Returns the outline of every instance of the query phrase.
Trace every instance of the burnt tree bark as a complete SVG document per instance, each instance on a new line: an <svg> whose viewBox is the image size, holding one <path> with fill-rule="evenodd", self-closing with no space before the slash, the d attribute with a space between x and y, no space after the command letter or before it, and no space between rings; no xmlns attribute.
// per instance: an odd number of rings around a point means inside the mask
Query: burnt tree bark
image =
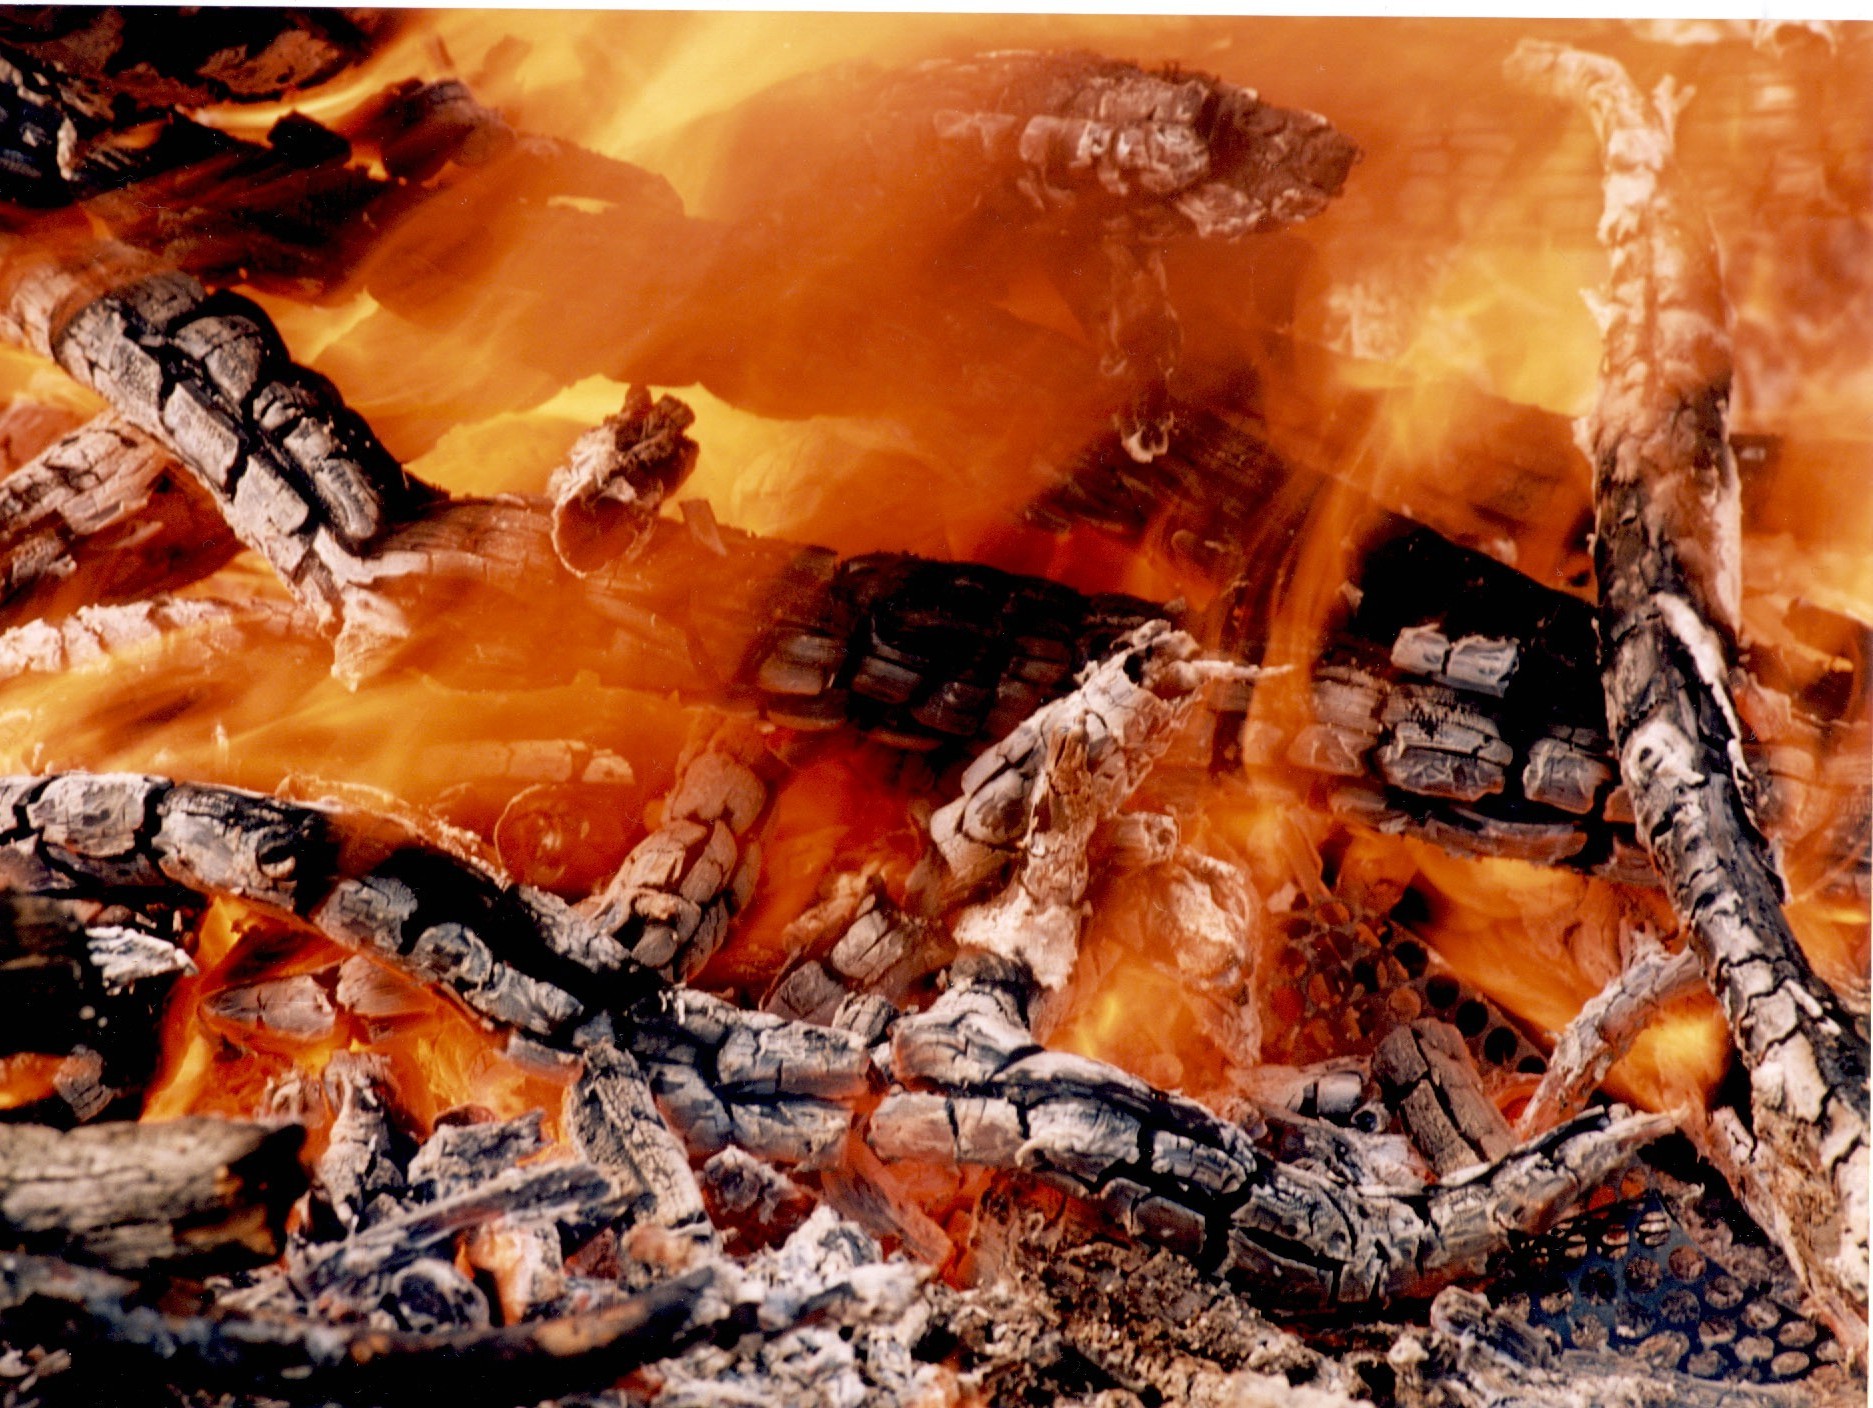
<svg viewBox="0 0 1873 1408"><path fill-rule="evenodd" d="M123 1271L204 1271L257 1265L281 1254L286 1211L305 1186L297 1155L305 1133L299 1128L202 1118L153 1123L115 1122L62 1131L29 1125L0 1126L0 1238L14 1247Z"/></svg>
<svg viewBox="0 0 1873 1408"><path fill-rule="evenodd" d="M1611 280L1601 305L1606 353L1597 404L1582 425L1595 471L1596 546L1607 710L1642 842L1653 857L1728 1020L1751 1079L1752 1138L1762 1154L1771 1206L1756 1208L1845 1342L1864 1355L1868 1296L1868 1077L1866 1049L1836 996L1810 969L1782 911L1782 879L1754 815L1756 786L1741 752L1743 733L1729 688L1739 628L1740 499L1725 421L1732 377L1725 302L1712 237L1675 177L1671 152L1678 96L1667 83L1650 99L1608 58L1527 41L1509 61L1514 77L1583 106L1604 146L1606 209L1599 229L1611 260Z"/></svg>

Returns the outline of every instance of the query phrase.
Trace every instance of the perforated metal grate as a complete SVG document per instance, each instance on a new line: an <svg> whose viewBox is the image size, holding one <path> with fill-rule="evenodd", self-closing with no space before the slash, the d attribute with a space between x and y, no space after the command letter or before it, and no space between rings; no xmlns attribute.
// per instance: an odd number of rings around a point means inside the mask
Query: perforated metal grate
<svg viewBox="0 0 1873 1408"><path fill-rule="evenodd" d="M1655 1189L1569 1219L1541 1238L1533 1239L1501 1263L1497 1299L1526 1298L1529 1323L1552 1332L1564 1347L1633 1352L1658 1364L1701 1378L1757 1383L1801 1380L1821 1364L1841 1358L1841 1347L1823 1327L1707 1256L1686 1232Z"/></svg>

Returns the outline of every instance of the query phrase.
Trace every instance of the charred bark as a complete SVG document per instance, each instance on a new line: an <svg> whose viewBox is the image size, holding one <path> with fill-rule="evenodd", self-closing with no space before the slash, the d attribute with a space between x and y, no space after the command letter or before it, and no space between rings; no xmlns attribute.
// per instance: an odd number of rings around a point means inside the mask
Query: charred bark
<svg viewBox="0 0 1873 1408"><path fill-rule="evenodd" d="M122 1271L203 1271L255 1265L280 1255L287 1209L305 1186L297 1159L303 1129L209 1119L186 1119L165 1123L106 1123L64 1132L27 1124L0 1126L0 1237L13 1247Z"/></svg>
<svg viewBox="0 0 1873 1408"><path fill-rule="evenodd" d="M1598 402L1582 426L1595 469L1596 542L1607 710L1638 827L1724 1011L1751 1079L1751 1116L1773 1206L1756 1210L1856 1353L1864 1355L1868 1288L1867 1051L1835 994L1813 974L1782 913L1782 879L1755 817L1756 794L1730 684L1739 628L1740 500L1725 420L1732 373L1725 304L1712 236L1676 182L1671 156L1678 96L1667 84L1648 102L1616 62L1532 41L1516 51L1510 70L1525 83L1583 105L1603 143L1607 202L1600 230L1613 267L1602 311L1607 351Z"/></svg>
<svg viewBox="0 0 1873 1408"><path fill-rule="evenodd" d="M927 1012L901 1021L893 1033L894 1065L902 1081L935 1089L893 1092L873 1112L865 1137L883 1157L932 1159L1024 1170L1101 1208L1131 1235L1169 1248L1239 1285L1278 1292L1297 1305L1361 1304L1392 1297L1425 1295L1450 1281L1479 1273L1513 1228L1538 1230L1668 1126L1656 1117L1596 1112L1467 1174L1421 1189L1369 1188L1339 1173L1275 1163L1256 1147L1250 1131L1103 1063L1038 1047L1021 1024L1019 1005L1005 985L961 982Z"/></svg>
<svg viewBox="0 0 1873 1408"><path fill-rule="evenodd" d="M128 775L65 774L6 782L0 875L14 890L58 896L174 899L179 896L226 894L297 916L340 944L366 952L448 992L479 1017L539 1037L561 1040L605 1005L625 1006L652 982L615 942L546 894L511 885L455 856L425 845L397 827L227 789Z"/></svg>

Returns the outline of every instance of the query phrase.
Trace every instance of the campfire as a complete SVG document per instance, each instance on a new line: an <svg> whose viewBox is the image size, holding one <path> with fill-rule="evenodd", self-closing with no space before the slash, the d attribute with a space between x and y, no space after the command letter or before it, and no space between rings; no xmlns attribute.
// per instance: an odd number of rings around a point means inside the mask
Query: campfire
<svg viewBox="0 0 1873 1408"><path fill-rule="evenodd" d="M1865 26L12 8L0 12L0 822L0 1109L0 1381L11 1404L1160 1405L1851 1404L1866 1394L1868 1009L1873 271Z"/></svg>

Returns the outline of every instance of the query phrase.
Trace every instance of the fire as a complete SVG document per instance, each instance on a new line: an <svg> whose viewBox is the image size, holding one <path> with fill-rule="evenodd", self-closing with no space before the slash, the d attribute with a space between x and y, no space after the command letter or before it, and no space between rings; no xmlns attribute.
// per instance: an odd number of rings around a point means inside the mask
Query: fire
<svg viewBox="0 0 1873 1408"><path fill-rule="evenodd" d="M1601 337L1580 291L1602 280L1592 134L1486 80L1523 27L1412 22L1395 45L1353 41L1367 21L1056 17L451 13L412 18L370 62L302 100L208 113L227 132L257 138L290 109L346 131L389 81L461 79L515 130L555 138L450 169L322 281L258 278L252 290L299 359L328 376L414 474L459 496L537 494L580 432L615 411L632 384L676 387L693 410L701 463L684 490L693 530L975 561L1097 592L1132 592L1214 624L1238 598L1266 668L1244 721L1244 770L1217 778L1195 730L1132 810L1174 815L1181 836L1245 874L1250 916L1202 954L1163 952L1164 898L1128 881L1092 889L1078 974L1049 1042L1222 1105L1259 1056L1247 1000L1279 916L1318 901L1404 915L1445 964L1537 1035L1557 1033L1620 968L1622 934L1675 927L1655 891L1519 861L1465 858L1315 807L1303 770L1256 739L1289 737L1316 717L1313 677L1381 511L1403 515L1577 597L1588 597L1589 472L1565 425L1592 401ZM332 677L330 649L297 633L209 651L215 627L0 686L0 771L142 771L376 811L505 878L576 900L597 891L659 819L695 710L650 679L628 688L591 668L618 632L542 603L468 595L436 603L409 669L353 684ZM975 208L975 184L891 148L928 115L895 110L885 74L928 58L1066 44L1199 65L1331 118L1365 149L1342 201L1315 220L1236 251L1171 248L1163 277L1184 332L1178 387L1213 401L1323 487L1225 570L1159 520L1134 540L1087 525L1040 527L1028 514L1127 403L1068 294L1085 297L1097 241L1010 202L1005 230ZM1781 437L1747 546L1752 626L1774 639L1796 600L1872 618L1867 260L1827 256L1819 217L1865 137L1805 120L1788 94L1826 67L1812 49L1767 56L1724 45L1691 64L1712 101L1684 115L1684 164L1735 242L1740 431ZM551 1140L567 1077L428 990L384 970L391 1016L340 1010L313 1035L218 1017L217 998L240 986L304 978L323 994L347 954L288 917L218 898L194 926L194 974L176 983L144 1117L280 1112L343 1051L386 1056L400 1113L423 1131L450 1111L544 1112ZM931 807L952 796L960 767L848 738L750 723L785 767L765 821L760 887L697 985L758 1000L791 960L789 928L837 875L862 870L904 897ZM1726 1073L1729 1038L1712 999L1673 1003L1614 1069L1607 1090L1650 1110L1703 1105ZM1865 980L1866 908L1825 891L1814 848L1789 855L1796 927L1826 972ZM0 353L0 393L93 413L100 405L23 353ZM1791 145L1774 153L1749 140L1737 93L1764 66ZM190 595L284 604L285 591L245 557L189 588ZM49 1060L27 1052L0 1063L0 1105L26 1104L51 1088ZM917 1193L959 1230L981 1185L931 1176ZM1787 268L1774 257L1778 213L1792 199L1808 223ZM493 1237L472 1254L500 1279L524 1252ZM664 582L670 621L717 581ZM1641 67L1658 59L1633 33L1595 35ZM1528 475L1502 483L1503 442L1526 455ZM1838 663L1808 647L1809 684ZM487 655L492 682L456 676ZM616 163L594 178L577 147Z"/></svg>

